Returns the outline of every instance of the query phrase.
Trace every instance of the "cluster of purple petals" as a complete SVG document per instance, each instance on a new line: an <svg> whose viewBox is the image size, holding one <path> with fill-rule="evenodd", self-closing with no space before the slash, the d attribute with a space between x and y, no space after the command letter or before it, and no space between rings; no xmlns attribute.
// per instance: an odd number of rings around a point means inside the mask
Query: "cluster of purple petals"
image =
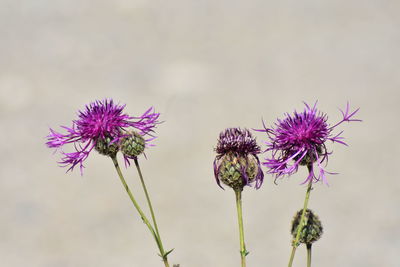
<svg viewBox="0 0 400 267"><path fill-rule="evenodd" d="M261 187L263 180L264 176L258 156L257 156L261 151L260 147L257 144L256 140L248 129L232 128L228 128L220 133L216 148L217 155L214 161L214 174L218 185L222 188L218 177L219 169L218 161L227 153L232 153L237 156L241 156L246 157L250 154L254 156L258 163L258 169L257 174L255 178L255 188L258 189ZM246 168L244 166L241 170L241 172L245 185L250 185L249 179L246 172Z"/></svg>
<svg viewBox="0 0 400 267"><path fill-rule="evenodd" d="M254 155L259 154L261 151L250 131L246 129L234 128L228 128L220 133L216 149L215 149L218 155L223 155L228 152L232 152L239 155L253 154Z"/></svg>
<svg viewBox="0 0 400 267"><path fill-rule="evenodd" d="M132 117L122 112L125 105L115 104L112 99L106 99L101 101L98 100L87 105L83 111L79 111L78 115L78 119L72 122L72 127L60 126L67 132L63 134L50 129L50 133L47 137L48 142L46 143L48 147L59 149L63 157L59 163L65 167L69 166L68 171L73 170L76 165L80 165L81 174L84 168L83 163L87 158L96 145L98 138L110 138L112 143L116 143L122 138L126 136L125 132L131 127L143 136L147 136L146 143L155 138L153 134L160 114L154 112L153 108L148 109L144 114L138 117ZM62 152L62 147L67 144L73 144L75 151L70 153Z"/></svg>
<svg viewBox="0 0 400 267"><path fill-rule="evenodd" d="M339 125L344 122L357 121L362 121L353 118L359 109L350 113L350 107L348 102L345 111L340 110L343 116L342 120L332 126L327 123L327 115L317 110L316 103L312 108L305 103L305 108L303 112L299 113L295 111L293 115L287 114L285 119L277 121L274 128L267 128L264 123L264 129L258 131L266 132L270 140L266 143L267 147L266 151L271 151L271 157L266 159L263 163L268 169L268 173L274 174L278 177L295 173L303 160L307 157L315 159L315 162L318 167L318 174L314 173L314 164L308 164L309 174L304 184L312 180L316 182L321 180L327 184L325 173L334 174L324 170L323 161L327 162L328 157L331 153L327 151L325 143L328 140L342 144L347 145L343 140L345 138L341 136L343 131L335 135L332 134L333 130Z"/></svg>

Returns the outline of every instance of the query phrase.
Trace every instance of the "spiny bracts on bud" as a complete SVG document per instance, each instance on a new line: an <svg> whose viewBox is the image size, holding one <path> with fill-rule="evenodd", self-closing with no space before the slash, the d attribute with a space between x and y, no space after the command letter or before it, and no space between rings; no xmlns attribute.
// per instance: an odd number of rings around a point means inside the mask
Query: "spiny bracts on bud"
<svg viewBox="0 0 400 267"><path fill-rule="evenodd" d="M113 144L112 142L112 138L108 137L104 137L106 138L99 138L96 140L95 149L98 152L103 155L109 156L111 157L115 157L115 156L119 150L119 148L118 143L114 142Z"/></svg>
<svg viewBox="0 0 400 267"><path fill-rule="evenodd" d="M264 176L260 166L260 162L257 155L260 153L260 148L257 144L255 139L247 129L233 128L229 128L220 133L216 149L217 155L214 161L214 174L218 185L222 188L220 181L235 190L243 190L243 186L250 185L255 181L255 188L257 189L261 187Z"/></svg>
<svg viewBox="0 0 400 267"><path fill-rule="evenodd" d="M255 180L258 173L257 159L252 155L250 154L246 156L237 156L232 153L228 153L221 157L218 175L218 179L228 186L235 190L242 190L246 184L251 183ZM242 177L246 177L245 179Z"/></svg>
<svg viewBox="0 0 400 267"><path fill-rule="evenodd" d="M313 211L307 209L305 213L303 224L300 234L299 243L303 243L307 245L310 245L316 241L319 240L323 233L323 228L321 222L318 217ZM301 208L296 214L292 222L291 231L293 238L293 242L295 242L296 237L301 218L303 210ZM297 246L300 244L294 244Z"/></svg>
<svg viewBox="0 0 400 267"><path fill-rule="evenodd" d="M129 158L135 158L144 152L145 146L146 143L144 139L141 135L134 131L132 131L126 134L129 136L123 138L120 142L120 147L121 151L124 155L125 156Z"/></svg>

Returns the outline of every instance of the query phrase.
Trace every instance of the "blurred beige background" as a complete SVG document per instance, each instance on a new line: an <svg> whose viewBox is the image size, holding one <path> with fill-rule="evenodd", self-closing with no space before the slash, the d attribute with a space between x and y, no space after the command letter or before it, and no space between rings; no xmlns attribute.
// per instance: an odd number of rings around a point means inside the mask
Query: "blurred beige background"
<svg viewBox="0 0 400 267"><path fill-rule="evenodd" d="M161 266L154 241L133 209L109 159L93 153L87 161L83 178L78 171L67 173L55 163L60 158L44 145L48 127L71 124L77 111L93 100L108 97L127 104L126 111L136 115L153 105L165 122L158 127L156 147L147 150L148 160L141 158L140 162L152 196L165 246L176 250L170 256L171 263L180 263L182 267L239 266L239 244L233 191L219 189L214 181L212 163L215 155L213 151L219 132L227 127L261 128L261 117L270 125L285 113L303 109L302 101L319 101L318 107L328 114L332 124L340 119L339 107L344 107L348 99L354 107L362 107L358 116L365 121L341 126L350 147L328 144L334 152L327 169L341 174L327 177L331 186L316 185L308 205L321 216L325 230L323 238L314 245L314 266L399 266L400 235L399 182L397 167L399 163L400 67L399 1L260 1L152 1L140 0L92 1L38 0L32 1L0 0L0 7L0 140L0 266L60 267L107 266ZM301 172L274 185L272 176L267 176L261 190L245 189L244 197L245 235L249 253L248 266L286 266L290 252L289 226L293 215L302 205L306 187L299 185L307 173ZM123 170L143 203L135 169ZM305 248L300 247L294 266L305 266ZM260 144L267 136L257 133Z"/></svg>

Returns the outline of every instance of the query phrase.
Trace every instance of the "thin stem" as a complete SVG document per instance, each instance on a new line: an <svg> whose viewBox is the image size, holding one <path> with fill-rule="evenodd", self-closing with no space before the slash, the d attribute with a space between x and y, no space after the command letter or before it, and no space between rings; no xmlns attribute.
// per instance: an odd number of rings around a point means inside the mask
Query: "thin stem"
<svg viewBox="0 0 400 267"><path fill-rule="evenodd" d="M168 263L167 256L164 250L163 246L159 232L158 227L155 216L154 212L150 198L147 188L145 184L143 176L138 162L137 158L135 158L134 161L140 178L141 184L145 194L146 198L150 211L152 219L156 234L157 234L159 243L160 245L160 252L162 256L164 262Z"/></svg>
<svg viewBox="0 0 400 267"><path fill-rule="evenodd" d="M155 240L160 251L161 253L160 241L159 243L158 237L152 226L147 218L141 209L134 197L125 180L122 173L117 160L116 156L112 156L111 158L113 162L120 179L128 195L136 209L139 213L143 221L146 225L152 234L155 239ZM168 262L164 261L165 267L170 267L169 266Z"/></svg>
<svg viewBox="0 0 400 267"><path fill-rule="evenodd" d="M293 246L292 249L290 258L289 263L288 267L289 266L292 266L293 261L295 254L296 250L296 246Z"/></svg>
<svg viewBox="0 0 400 267"><path fill-rule="evenodd" d="M312 248L312 244L307 244L307 267L311 267L311 258Z"/></svg>
<svg viewBox="0 0 400 267"><path fill-rule="evenodd" d="M308 185L304 202L304 204L301 217L297 231L296 237L292 244L292 250L289 262L288 267L291 267L292 265L296 250L296 249L299 245L299 241L301 232L303 227L305 215L307 208L311 190L312 190L312 185L313 179L310 179ZM308 165L310 166L307 166L310 173L312 170L312 165Z"/></svg>
<svg viewBox="0 0 400 267"><path fill-rule="evenodd" d="M244 235L244 231L242 213L242 207L241 194L241 190L235 190L236 198L236 202L238 218L239 229L240 239L240 247L241 261L241 265L242 267L246 267L246 262L245 258L248 253L246 250L245 246Z"/></svg>

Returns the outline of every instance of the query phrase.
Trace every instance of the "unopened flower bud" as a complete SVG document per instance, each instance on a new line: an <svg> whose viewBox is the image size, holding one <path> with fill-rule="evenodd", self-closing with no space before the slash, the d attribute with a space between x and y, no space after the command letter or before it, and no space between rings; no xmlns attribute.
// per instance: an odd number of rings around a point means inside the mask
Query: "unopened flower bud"
<svg viewBox="0 0 400 267"><path fill-rule="evenodd" d="M299 243L305 243L306 245L310 245L321 237L323 233L323 228L321 222L318 217L318 216L314 214L311 210L307 209L304 218L302 229L300 233ZM304 210L299 210L296 214L292 222L291 234L295 240L297 233L301 218L302 212Z"/></svg>
<svg viewBox="0 0 400 267"><path fill-rule="evenodd" d="M120 143L120 147L121 151L124 155L129 157L134 158L140 155L144 151L145 147L145 141L144 139L139 133L135 132L128 132L129 136L123 138Z"/></svg>

